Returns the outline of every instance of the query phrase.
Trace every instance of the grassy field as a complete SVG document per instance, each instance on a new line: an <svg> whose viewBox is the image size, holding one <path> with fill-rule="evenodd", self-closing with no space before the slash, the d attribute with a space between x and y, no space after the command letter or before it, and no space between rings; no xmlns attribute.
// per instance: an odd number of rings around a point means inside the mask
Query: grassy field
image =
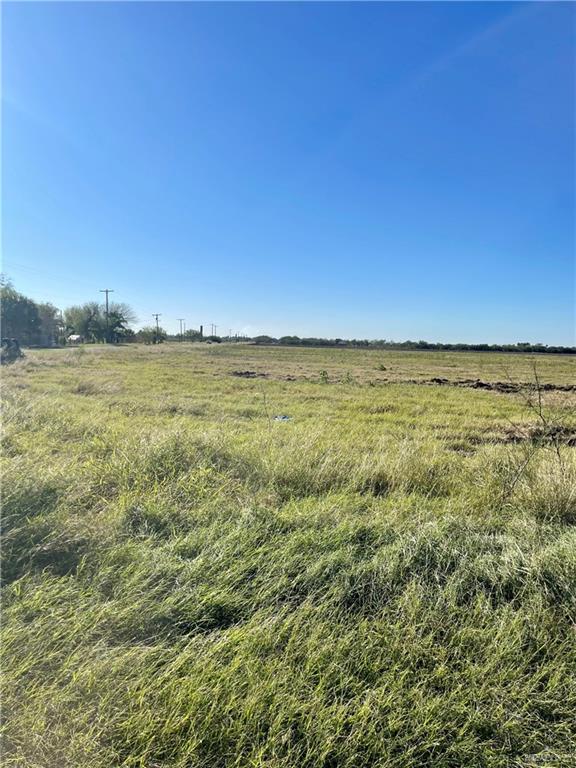
<svg viewBox="0 0 576 768"><path fill-rule="evenodd" d="M271 348L175 345L28 352L26 359L4 371L3 660L4 766L29 768L460 768L576 767L576 516L575 403L576 360L570 357Z"/></svg>

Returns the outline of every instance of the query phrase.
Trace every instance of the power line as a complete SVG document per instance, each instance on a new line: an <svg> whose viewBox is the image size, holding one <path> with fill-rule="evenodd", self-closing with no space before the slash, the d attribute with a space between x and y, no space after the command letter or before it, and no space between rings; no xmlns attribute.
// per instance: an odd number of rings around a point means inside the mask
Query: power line
<svg viewBox="0 0 576 768"><path fill-rule="evenodd" d="M106 294L106 341L108 344L110 340L109 325L109 293L114 292L114 289L102 289L98 292L102 292Z"/></svg>
<svg viewBox="0 0 576 768"><path fill-rule="evenodd" d="M159 324L158 319L161 315L161 313L153 313L151 316L155 318L156 324L156 334L155 343L159 343Z"/></svg>

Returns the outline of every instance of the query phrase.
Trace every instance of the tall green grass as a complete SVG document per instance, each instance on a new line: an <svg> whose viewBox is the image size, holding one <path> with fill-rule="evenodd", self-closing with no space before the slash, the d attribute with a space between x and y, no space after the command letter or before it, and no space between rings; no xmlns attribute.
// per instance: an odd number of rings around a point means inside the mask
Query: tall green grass
<svg viewBox="0 0 576 768"><path fill-rule="evenodd" d="M382 391L348 379L338 383L235 380L229 376L226 350L207 358L205 353L166 348L161 356L133 349L60 358L53 352L6 374L3 474L3 703L4 765L31 768L69 767L208 768L229 766L259 768L369 768L576 766L576 642L576 462L573 447L504 439L510 423L528 425L535 419L520 397L396 384ZM306 351L282 351L282 365L310 364ZM547 401L552 420L571 417L566 402ZM290 423L273 422L274 412L290 413ZM338 369L337 351L321 368Z"/></svg>

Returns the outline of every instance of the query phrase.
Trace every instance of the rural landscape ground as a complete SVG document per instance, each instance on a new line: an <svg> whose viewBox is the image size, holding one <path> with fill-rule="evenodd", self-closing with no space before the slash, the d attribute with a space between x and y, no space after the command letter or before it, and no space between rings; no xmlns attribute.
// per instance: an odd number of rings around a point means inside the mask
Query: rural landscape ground
<svg viewBox="0 0 576 768"><path fill-rule="evenodd" d="M4 372L3 501L3 652L4 766L28 768L422 768L576 766L576 423L576 359L572 356L401 352L257 347L242 345L164 344L31 351Z"/></svg>

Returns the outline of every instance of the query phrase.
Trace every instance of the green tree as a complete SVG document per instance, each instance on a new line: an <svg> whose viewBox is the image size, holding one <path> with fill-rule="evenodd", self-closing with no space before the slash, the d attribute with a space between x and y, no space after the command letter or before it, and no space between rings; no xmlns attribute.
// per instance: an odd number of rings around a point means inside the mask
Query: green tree
<svg viewBox="0 0 576 768"><path fill-rule="evenodd" d="M39 339L37 343L43 346L51 346L59 341L63 334L63 324L60 311L50 303L38 303L37 307L40 323Z"/></svg>
<svg viewBox="0 0 576 768"><path fill-rule="evenodd" d="M82 305L77 305L67 308L64 313L64 320L66 328L69 333L77 334L83 337L87 341L104 341L106 328L105 321L100 305L96 302L89 302Z"/></svg>
<svg viewBox="0 0 576 768"><path fill-rule="evenodd" d="M184 333L184 339L190 341L200 341L204 338L201 335L199 330L191 329L187 329Z"/></svg>
<svg viewBox="0 0 576 768"><path fill-rule="evenodd" d="M16 291L9 280L4 280L0 286L0 321L2 337L15 338L22 344L29 345L38 343L41 327L41 321L37 305L34 301Z"/></svg>
<svg viewBox="0 0 576 768"><path fill-rule="evenodd" d="M160 327L157 330L156 326L145 326L138 331L136 335L138 341L148 344L155 344L164 342L168 335L164 329Z"/></svg>
<svg viewBox="0 0 576 768"><path fill-rule="evenodd" d="M136 316L130 306L124 303L113 303L109 306L108 321L108 339L113 342L118 342L126 339L130 331L129 325L137 320ZM104 315L104 324L106 328L105 308L101 308Z"/></svg>
<svg viewBox="0 0 576 768"><path fill-rule="evenodd" d="M136 317L133 311L126 303L110 303L107 319L105 306L94 302L89 302L82 305L73 306L66 309L64 313L64 321L68 332L81 335L86 341L99 342L109 341L114 342L120 341L127 336L130 323L135 321Z"/></svg>

